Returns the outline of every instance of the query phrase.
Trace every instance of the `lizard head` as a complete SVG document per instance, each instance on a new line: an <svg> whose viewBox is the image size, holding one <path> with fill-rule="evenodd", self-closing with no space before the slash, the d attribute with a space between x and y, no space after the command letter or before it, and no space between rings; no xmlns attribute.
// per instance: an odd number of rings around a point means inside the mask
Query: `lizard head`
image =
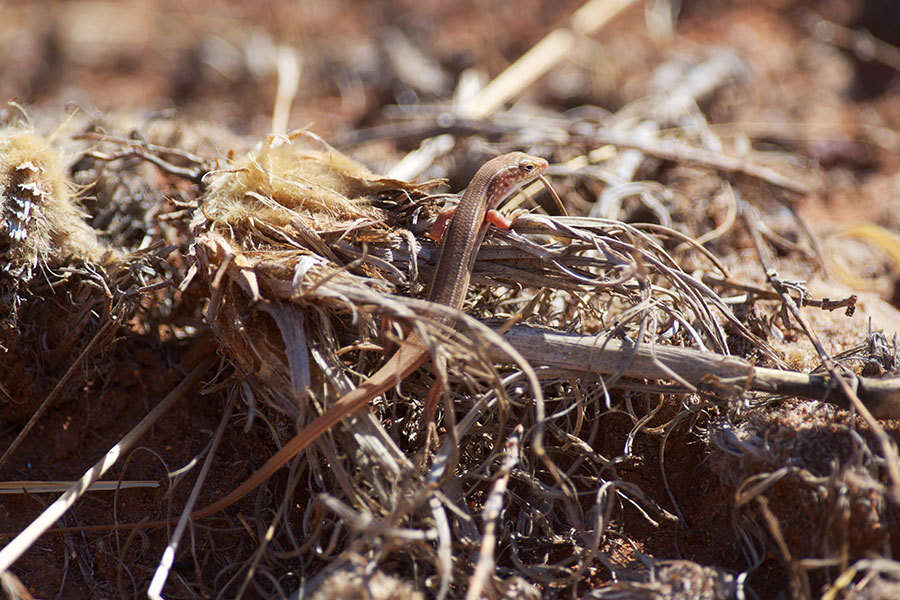
<svg viewBox="0 0 900 600"><path fill-rule="evenodd" d="M514 191L522 185L536 179L541 176L548 165L547 161L542 158L536 157L520 152L513 152L488 161L479 172L483 171L489 174L490 179L488 184L490 203L489 208L495 208Z"/></svg>

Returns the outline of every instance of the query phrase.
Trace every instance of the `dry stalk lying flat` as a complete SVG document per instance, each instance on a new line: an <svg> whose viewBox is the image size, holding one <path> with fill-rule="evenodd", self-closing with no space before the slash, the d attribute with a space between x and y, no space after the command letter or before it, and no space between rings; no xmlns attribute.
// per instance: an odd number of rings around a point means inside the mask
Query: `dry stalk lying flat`
<svg viewBox="0 0 900 600"><path fill-rule="evenodd" d="M846 408L849 404L830 375L817 375L755 366L744 358L663 345L635 344L617 339L567 334L521 326L512 328L504 334L505 339L530 362L552 368L541 376L545 378L573 377L590 373L605 375L616 373L629 379L672 380L683 386L683 391L709 391L721 393L731 390L738 396L744 392L755 391L784 396L796 396L835 402ZM900 414L900 378L881 378L857 377L856 394L875 416L882 418L897 418ZM490 352L491 359L499 363L507 360L502 352ZM629 382L628 387L640 389L641 383ZM669 390L680 389L677 384Z"/></svg>

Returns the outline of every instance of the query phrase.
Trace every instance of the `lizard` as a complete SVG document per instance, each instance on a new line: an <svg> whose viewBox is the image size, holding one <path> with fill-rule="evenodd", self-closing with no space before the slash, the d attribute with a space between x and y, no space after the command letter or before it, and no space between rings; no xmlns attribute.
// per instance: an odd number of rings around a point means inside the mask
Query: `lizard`
<svg viewBox="0 0 900 600"><path fill-rule="evenodd" d="M520 152L512 152L489 160L474 175L456 207L440 216L433 230L442 238L439 255L427 296L428 301L445 305L458 310L462 308L479 248L484 239L490 224L508 229L512 223L496 210L502 202L521 186L541 177L548 164L546 160ZM288 462L336 424L366 405L373 399L410 375L426 361L429 355L426 344L414 333L410 333L388 361L356 388L344 395L307 425L238 487L221 499L193 513L191 518L200 519L220 511L241 499L267 480Z"/></svg>

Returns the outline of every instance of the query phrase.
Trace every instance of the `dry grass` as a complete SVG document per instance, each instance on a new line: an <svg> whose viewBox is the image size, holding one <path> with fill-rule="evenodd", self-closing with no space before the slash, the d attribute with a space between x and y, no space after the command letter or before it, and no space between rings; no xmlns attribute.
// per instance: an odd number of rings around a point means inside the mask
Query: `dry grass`
<svg viewBox="0 0 900 600"><path fill-rule="evenodd" d="M377 174L307 130L242 143L234 154L200 153L197 123L148 124L139 137L79 116L63 144L15 124L0 131L0 283L7 312L2 395L15 400L20 372L41 374L48 360L23 368L60 316L60 298L72 299L73 326L65 329L67 371L41 405L4 416L36 422L90 356L95 370L115 369L116 357L98 352L115 336L164 336L195 343L182 361L189 380L207 374L206 399L229 400L178 528L166 539L172 554L150 564L128 553L140 532L104 549L136 588L159 591L167 580L180 596L289 596L300 589L326 597L541 597L591 594L599 598L732 598L772 591L752 578L778 577L795 598L885 597L898 586L892 523L900 496L900 462L897 458L898 354L895 338L859 327L850 348L822 343L815 324L823 320L845 330L857 303L854 295L812 295L803 280L827 275L820 242L794 209L795 201L828 183L795 154L750 149L740 131L728 136L708 125L700 106L749 75L735 55L712 51L658 91L615 112L561 111L521 103L513 108L446 121L437 105L344 137L347 146L451 134L455 142L429 154L421 172L451 179L490 154L519 148L544 156L569 216L556 215L538 187L524 191L530 211L509 232L492 230L481 250L463 312L421 301L439 249L424 233L446 199L440 178L416 184ZM193 524L193 536L181 539L235 410L247 429L265 430L278 447L380 365L405 332L414 330L428 343L433 362L319 439L290 465L290 472L225 514ZM165 411L160 408L34 523L33 537L20 536L0 551L0 569L9 567ZM872 276L888 277L896 258L896 236L871 226L843 232L889 256ZM426 390L438 378L445 387L433 438L422 418ZM706 530L704 547L722 560L678 555L679 543ZM71 189L89 178L93 225ZM821 363L817 373L796 373L790 365ZM805 356L789 356L784 347L803 340ZM190 393L184 380L165 402Z"/></svg>

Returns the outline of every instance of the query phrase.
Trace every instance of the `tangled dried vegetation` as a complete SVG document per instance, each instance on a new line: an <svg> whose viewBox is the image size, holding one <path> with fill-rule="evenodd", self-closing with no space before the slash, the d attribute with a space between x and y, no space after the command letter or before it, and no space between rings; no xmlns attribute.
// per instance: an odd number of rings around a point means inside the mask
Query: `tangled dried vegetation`
<svg viewBox="0 0 900 600"><path fill-rule="evenodd" d="M549 158L553 182L573 217L536 209L508 232L493 230L480 254L464 314L418 300L431 275L438 247L422 235L444 202L439 179L417 184L375 174L308 131L268 138L235 157L199 156L198 130L183 122L143 123L132 137L115 137L116 124L72 121L79 134L46 139L19 124L0 131L1 234L5 421L34 420L61 393L80 359L39 407L13 405L46 365L76 351L86 357L123 329L137 337L164 326L184 341L211 329L220 366L206 393L241 399L248 427L263 421L279 444L377 367L405 330L416 329L430 344L434 361L321 439L245 511L246 538L235 546L194 548L196 563L174 587L182 597L199 592L201 572L217 593L279 595L318 588L319 597L423 597L532 597L586 593L599 598L720 598L750 593L746 580L755 570L784 571L795 596L896 593L899 567L887 558L898 541L885 523L900 499L900 461L882 417L900 416L896 342L873 330L843 355L828 356L809 321L812 309L842 320L855 309L855 297L823 298L779 274L771 249L791 257L790 274L808 277L826 267L808 228L790 212L791 195L817 186L815 174L782 157L744 150L720 138L720 152L707 151L709 128L659 134L695 109L699 97L743 74L735 57L718 55L684 75L677 93L658 95L611 115L598 112L553 113L524 105L488 118L442 124L426 112L340 142L346 146L381 137L455 135L455 148L426 161L429 174L450 174L493 152L519 148ZM714 504L732 528L731 569L645 555L647 530L691 527L691 520ZM421 424L422 398L439 371L444 371L444 406L437 416L440 438L431 446ZM784 342L806 335L821 352L817 358L785 356ZM68 341L58 357L43 355L39 339L49 334ZM699 469L718 476L716 499L695 487ZM188 354L184 368L209 379L209 360ZM88 225L74 189L90 183L83 200L101 237ZM734 256L736 236L758 257L755 262ZM535 207L545 206L538 187L523 191ZM684 88L701 68L712 81ZM804 361L821 362L821 373L800 373ZM792 218L770 226L770 215L786 211ZM793 396L833 400L850 411ZM106 463L85 476L89 483L110 467ZM896 250L897 240L884 233L880 244ZM451 314L455 330L434 318Z"/></svg>

